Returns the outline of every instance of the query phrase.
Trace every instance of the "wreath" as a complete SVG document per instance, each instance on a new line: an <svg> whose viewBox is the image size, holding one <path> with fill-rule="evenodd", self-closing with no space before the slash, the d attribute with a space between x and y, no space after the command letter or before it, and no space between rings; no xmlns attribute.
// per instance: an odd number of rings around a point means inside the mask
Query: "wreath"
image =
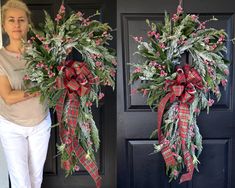
<svg viewBox="0 0 235 188"><path fill-rule="evenodd" d="M93 118L91 108L94 101L97 106L104 96L102 92L102 86L111 86L114 88L115 83L116 61L113 50L107 47L108 41L113 39L110 33L112 30L108 24L97 21L91 18L99 15L99 12L89 17L85 18L83 13L79 12L73 13L69 15L65 15L65 6L62 4L54 21L45 11L45 24L43 24L41 30L36 30L31 28L31 38L25 44L25 49L24 58L27 63L26 74L24 78L25 82L30 85L29 92L40 91L42 101L46 100L51 108L56 110L59 127L59 132L61 144L57 146L60 155L62 167L66 170L66 176L74 172L79 170L79 163L83 165L90 174L96 183L97 188L101 186L101 180L95 160L94 152L98 151L100 141L97 127ZM77 56L77 59L73 58Z"/></svg>
<svg viewBox="0 0 235 188"><path fill-rule="evenodd" d="M224 58L224 53L226 53L226 48L225 44L227 35L224 30L220 30L213 28L206 28L207 21L215 21L216 17L201 23L197 15L184 13L180 3L177 8L177 12L170 18L166 12L164 23L155 24L146 19L146 21L151 30L147 32L148 42L143 41L143 37L133 37L138 44L138 51L136 52L144 61L140 63L132 64L133 70L131 77L131 83L138 81L138 86L131 91L134 92L139 92L147 97L147 104L153 109L157 108L158 112L157 129L152 133L151 138L158 137L158 143L154 145L154 153L161 152L166 165L166 172L171 180L177 178L181 172L183 174L180 179L180 183L191 180L195 168L198 171L199 157L202 151L202 137L200 133L196 119L202 109L207 108L207 112L213 104L215 99L219 100L221 96L220 85L226 86L229 72L229 61ZM192 59L186 62L182 62L182 57L184 53Z"/></svg>

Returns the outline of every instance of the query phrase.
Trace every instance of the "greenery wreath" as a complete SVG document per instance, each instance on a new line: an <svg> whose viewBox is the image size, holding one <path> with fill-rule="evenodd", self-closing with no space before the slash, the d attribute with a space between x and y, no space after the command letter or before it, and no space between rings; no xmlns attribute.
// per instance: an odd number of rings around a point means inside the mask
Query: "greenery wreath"
<svg viewBox="0 0 235 188"><path fill-rule="evenodd" d="M30 92L40 91L42 101L47 100L50 106L56 110L59 124L59 132L61 144L57 147L61 157L61 163L67 175L79 170L79 164L82 164L92 177L96 183L97 188L101 186L100 178L95 160L94 152L98 150L100 141L98 131L93 118L91 108L94 101L97 106L104 96L102 92L102 86L115 86L116 60L113 49L108 48L108 41L112 40L111 27L106 23L102 23L91 18L100 14L98 12L91 16L85 18L83 13L79 12L75 13L65 14L65 6L62 4L54 21L45 11L45 24L43 24L41 30L32 29L30 40L25 43L25 49L24 58L27 62L27 67L26 74L24 78ZM75 52L76 59L72 58L71 52Z"/></svg>
<svg viewBox="0 0 235 188"><path fill-rule="evenodd" d="M219 85L226 86L229 72L229 61L224 58L224 53L226 53L226 48L225 44L227 35L224 30L218 30L214 28L206 28L207 21L215 21L216 18L202 22L197 15L184 13L180 3L177 9L177 13L170 18L166 12L165 17L164 24L155 24L146 19L146 21L151 30L147 32L148 42L143 41L143 37L133 37L138 44L138 50L137 52L144 61L140 63L130 64L134 67L131 76L131 82L139 81L137 88L132 89L132 93L138 91L147 97L147 104L153 109L158 108L158 125L157 130L152 133L151 138L158 137L158 144L154 144L154 152L161 152L166 164L166 171L171 180L176 179L186 166L186 172L181 177L179 182L189 181L192 177L194 169L198 169L199 162L198 158L202 150L202 137L199 131L196 119L202 109L209 108L214 102L215 98L220 99L221 94ZM182 62L182 58L183 54L188 54L192 59L187 62Z"/></svg>

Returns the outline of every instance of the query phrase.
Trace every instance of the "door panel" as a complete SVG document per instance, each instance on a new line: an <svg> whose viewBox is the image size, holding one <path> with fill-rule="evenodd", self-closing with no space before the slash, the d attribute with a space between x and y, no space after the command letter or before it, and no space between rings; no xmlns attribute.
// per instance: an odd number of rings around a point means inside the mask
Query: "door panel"
<svg viewBox="0 0 235 188"><path fill-rule="evenodd" d="M153 149L153 144L158 140L149 140L150 133L157 127L157 116L156 112L152 112L145 103L146 99L140 95L131 95L131 89L136 87L139 83L130 86L129 82L131 70L132 69L128 64L142 61L132 54L137 50L137 45L132 38L132 36L145 36L148 29L145 21L147 18L156 23L163 21L165 10L172 15L176 10L178 2L169 0L131 0L127 1L123 0L119 0L117 4L118 32L117 40L118 58L119 65L118 69L117 92L117 113L118 157L118 179L117 188L124 188L204 188L210 187L223 188L231 188L235 187L235 182L230 180L235 179L235 165L231 162L234 157L235 145L232 140L235 139L235 123L234 119L235 115L234 108L234 68L233 64L234 54L234 49L231 43L227 43L228 52L225 57L232 62L230 68L231 72L227 89L223 91L221 100L211 108L209 115L204 110L198 118L198 122L201 133L203 137L203 151L200 157L199 173L195 171L192 181L181 184L177 181L179 180L168 183L168 179L165 174L165 165L162 157L160 153L152 155ZM192 0L183 1L183 8L185 12L190 13L199 14L201 20L207 20L213 16L220 20L216 22L211 22L207 26L226 30L229 38L233 38L234 34L234 22L235 2L231 0L220 1L218 0L201 0L196 2Z"/></svg>

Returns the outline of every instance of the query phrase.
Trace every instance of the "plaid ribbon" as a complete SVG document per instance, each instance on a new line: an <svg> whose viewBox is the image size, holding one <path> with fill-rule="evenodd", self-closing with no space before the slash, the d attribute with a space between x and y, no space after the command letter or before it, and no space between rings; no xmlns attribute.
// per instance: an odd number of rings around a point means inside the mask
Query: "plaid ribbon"
<svg viewBox="0 0 235 188"><path fill-rule="evenodd" d="M188 123L190 119L190 111L187 103L181 103L179 106L179 134L181 138L182 149L183 151L184 161L188 172L182 175L180 179L180 183L187 181L189 181L193 178L192 177L194 170L194 166L191 154L189 152L186 146L186 142L188 130Z"/></svg>
<svg viewBox="0 0 235 188"><path fill-rule="evenodd" d="M163 148L161 151L166 164L166 166L173 166L177 164L175 159L169 142L164 144L165 137L162 132L161 129L162 118L167 102L173 103L176 99L180 101L179 110L179 132L182 142L182 148L184 157L184 161L187 168L188 173L182 175L181 180L180 178L180 183L191 180L193 175L194 167L192 158L186 146L186 139L188 131L188 122L190 118L190 113L189 109L188 104L192 103L194 99L194 95L196 92L196 88L200 90L203 89L202 79L199 74L195 69L190 67L189 65L186 65L182 68L177 68L177 75L176 80L172 81L166 81L167 88L171 90L160 102L158 108L158 121L157 119L158 127L158 139L160 144L163 144Z"/></svg>
<svg viewBox="0 0 235 188"><path fill-rule="evenodd" d="M97 81L94 77L91 72L87 67L86 63L82 62L75 61L69 60L64 63L64 65L60 66L58 66L58 70L63 72L63 75L61 79L61 77L57 77L56 82L56 86L61 89L61 88L65 88L69 90L71 92L76 92L79 96L83 96L88 94L90 91L92 83L93 84L97 82Z"/></svg>
<svg viewBox="0 0 235 188"><path fill-rule="evenodd" d="M95 83L93 76L87 67L85 63L80 63L76 61L67 61L63 67L57 68L63 71L63 78L59 78L56 80L57 88L63 88L64 91L57 102L56 107L57 116L60 126L59 133L61 141L65 146L65 151L69 154L70 158L62 162L62 166L65 170L69 170L71 166L72 162L72 153L73 151L78 158L80 162L88 172L96 183L96 187L99 188L101 187L101 178L98 172L98 168L96 164L93 160L86 158L86 153L84 149L79 145L79 140L75 132L76 127L78 122L77 121L79 114L79 107L80 103L79 100L79 96L83 96L88 94L90 92L91 84ZM64 123L62 118L63 118L65 103L68 103L68 108L66 112L67 122Z"/></svg>

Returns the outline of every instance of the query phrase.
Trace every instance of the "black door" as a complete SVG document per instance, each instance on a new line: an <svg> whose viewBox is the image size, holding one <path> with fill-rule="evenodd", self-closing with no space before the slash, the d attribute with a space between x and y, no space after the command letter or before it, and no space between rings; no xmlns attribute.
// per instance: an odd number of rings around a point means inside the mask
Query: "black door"
<svg viewBox="0 0 235 188"><path fill-rule="evenodd" d="M162 157L160 153L152 155L148 155L153 152L153 144L157 140L149 140L150 133L157 127L157 116L156 112L152 112L145 104L145 98L139 95L131 95L131 91L132 85L128 85L131 68L128 64L140 61L133 53L137 50L137 45L133 40L131 36L142 36L146 35L147 28L145 21L147 18L155 22L161 22L164 17L164 11L166 10L172 15L176 10L179 1L165 0L119 0L117 3L117 26L118 30L117 41L118 59L119 65L118 69L117 92L117 139L118 143L117 164L117 188L206 188L210 187L221 188L235 188L235 164L233 161L235 153L235 145L234 141L235 137L234 86L234 66L231 64L231 71L228 88L224 91L220 102L213 106L208 116L204 110L199 116L198 122L203 139L203 151L200 157L199 173L195 171L192 182L179 184L178 180L168 183L168 179L165 174L165 165ZM183 7L185 12L199 14L201 19L206 20L214 16L220 20L209 25L218 28L224 28L229 35L229 39L234 37L234 25L235 2L232 0L202 0L198 1L188 0L184 0ZM234 56L234 49L231 44L227 44L228 52L226 56L233 62Z"/></svg>
<svg viewBox="0 0 235 188"><path fill-rule="evenodd" d="M93 108L93 113L100 135L101 141L101 145L96 157L97 159L99 169L102 179L102 187L107 188L115 187L116 175L115 177L116 145L116 103L115 101L116 95L111 88L104 88L105 98L98 108ZM90 188L94 188L95 184L87 172L83 169L82 169L66 179L64 172L60 166L60 158L57 154L56 145L59 141L58 132L58 128L52 128L51 136L47 158L44 170L44 178L42 188ZM93 14L98 10L101 14L101 16L96 18L103 22L108 22L114 30L116 27L116 4L115 0L63 0L66 7L66 11L82 11L87 17ZM27 0L26 2L32 12L32 19L36 28L38 27L38 23L42 23L44 20L44 15L43 10L46 10L53 18L57 13L62 1L60 0ZM112 48L116 48L116 33L113 32L114 39L110 45ZM51 113L54 124L56 122L55 115ZM7 38L3 35L3 42L7 44ZM7 0L3 0L2 3L3 3Z"/></svg>

